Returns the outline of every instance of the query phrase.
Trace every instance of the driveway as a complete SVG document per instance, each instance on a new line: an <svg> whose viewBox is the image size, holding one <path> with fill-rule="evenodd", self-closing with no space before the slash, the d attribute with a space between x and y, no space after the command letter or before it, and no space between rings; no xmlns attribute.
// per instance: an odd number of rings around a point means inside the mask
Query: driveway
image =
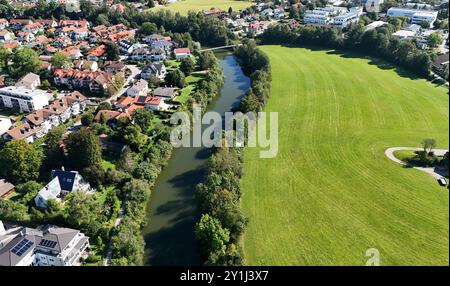
<svg viewBox="0 0 450 286"><path fill-rule="evenodd" d="M394 147L386 149L385 154L389 159L395 162L405 166L408 166L408 164L400 160L394 156L394 152L404 150L419 151L423 150L423 148L401 147ZM434 178L438 180L438 179L445 178L434 170L436 169L434 168L414 167L411 168L413 168L427 173L434 177ZM437 156L443 156L449 150L441 149L433 149L434 154Z"/></svg>

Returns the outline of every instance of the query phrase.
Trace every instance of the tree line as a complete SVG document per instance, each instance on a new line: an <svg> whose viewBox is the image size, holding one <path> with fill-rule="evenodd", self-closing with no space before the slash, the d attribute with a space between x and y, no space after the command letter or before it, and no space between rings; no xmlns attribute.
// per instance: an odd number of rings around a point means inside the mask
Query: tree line
<svg viewBox="0 0 450 286"><path fill-rule="evenodd" d="M366 30L360 25L354 25L348 29L344 35L341 30L331 27L324 27L308 25L302 25L292 30L286 25L280 24L269 27L261 36L260 39L263 44L279 44L301 46L317 46L325 48L349 50L375 56L402 67L419 76L428 77L434 55L424 50L418 49L414 41L404 40L403 41L392 35L396 28L393 24L388 24L374 29Z"/></svg>

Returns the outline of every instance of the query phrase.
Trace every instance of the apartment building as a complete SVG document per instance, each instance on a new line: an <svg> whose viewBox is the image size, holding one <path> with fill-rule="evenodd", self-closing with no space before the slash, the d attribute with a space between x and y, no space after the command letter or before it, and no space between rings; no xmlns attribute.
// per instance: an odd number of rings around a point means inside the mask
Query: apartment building
<svg viewBox="0 0 450 286"><path fill-rule="evenodd" d="M49 100L47 95L45 91L37 89L33 90L27 88L23 86L10 86L6 87L0 88L0 108L7 108L16 109L20 110L24 112L31 112L35 110L40 109L49 104Z"/></svg>
<svg viewBox="0 0 450 286"><path fill-rule="evenodd" d="M78 266L82 257L86 257L90 247L89 238L78 230L50 225L40 226L35 229L21 226L7 224L0 221L0 266Z"/></svg>

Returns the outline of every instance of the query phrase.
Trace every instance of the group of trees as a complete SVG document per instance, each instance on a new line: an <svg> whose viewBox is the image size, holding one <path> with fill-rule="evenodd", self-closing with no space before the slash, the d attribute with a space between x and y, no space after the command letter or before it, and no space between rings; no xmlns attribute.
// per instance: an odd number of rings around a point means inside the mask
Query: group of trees
<svg viewBox="0 0 450 286"><path fill-rule="evenodd" d="M240 179L242 175L242 157L241 150L237 148L229 148L225 147L215 149L209 160L206 178L203 182L197 185L197 193L199 200L201 210L203 214L195 229L195 234L200 246L201 254L205 261L205 265L241 265L243 261L242 253L239 247L239 239L244 230L247 223L247 218L243 215L240 205L241 192L240 183Z"/></svg>
<svg viewBox="0 0 450 286"><path fill-rule="evenodd" d="M346 49L363 53L379 57L391 62L399 65L420 76L428 76L431 67L433 55L429 52L418 49L414 41L403 41L391 35L398 27L391 24L382 26L375 29L366 30L360 25L354 25L343 35L341 30L329 27L305 26L300 26L292 31L287 25L280 24L271 27L260 37L263 43L270 44L274 43L292 45L307 45L320 46L325 48ZM399 23L400 27L403 24Z"/></svg>
<svg viewBox="0 0 450 286"><path fill-rule="evenodd" d="M19 78L30 72L37 73L42 69L41 62L38 58L37 53L32 49L27 47L23 47L15 48L11 53L7 48L0 44L0 70L6 70L9 74L15 78Z"/></svg>
<svg viewBox="0 0 450 286"><path fill-rule="evenodd" d="M236 49L235 54L243 69L244 73L251 77L251 87L241 102L239 108L242 113L252 112L257 112L261 111L266 103L269 96L271 85L271 74L269 57L260 50L258 48L253 40L246 40L241 46Z"/></svg>
<svg viewBox="0 0 450 286"><path fill-rule="evenodd" d="M93 122L93 114L85 114L82 118L82 124L88 128L92 134L108 134L114 142L125 144L121 151L114 170L107 170L100 184L114 185L118 191L117 195L124 204L124 216L120 225L111 233L111 245L113 252L112 265L139 265L143 264L144 242L140 230L145 224L147 220L145 212L152 188L159 174L170 158L172 151L172 145L168 142L170 133L169 127L160 124L153 126L154 113L147 109L138 109L133 114L133 124L129 118L122 118L112 127L107 124L106 118L100 118L100 122ZM111 109L110 104L105 103L98 107L97 112L106 109ZM95 159L91 155L91 165L96 166ZM82 162L87 162L83 158Z"/></svg>
<svg viewBox="0 0 450 286"><path fill-rule="evenodd" d="M206 74L203 79L197 84L195 92L193 95L193 100L202 107L203 110L214 97L219 94L222 87L224 83L224 77L222 69L218 61L213 52L209 51L199 53L198 58L198 64L200 69L206 71Z"/></svg>

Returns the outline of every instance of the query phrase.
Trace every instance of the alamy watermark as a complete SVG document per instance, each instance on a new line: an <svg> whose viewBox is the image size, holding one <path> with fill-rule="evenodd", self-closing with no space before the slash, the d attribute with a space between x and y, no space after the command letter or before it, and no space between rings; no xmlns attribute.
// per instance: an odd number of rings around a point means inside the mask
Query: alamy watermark
<svg viewBox="0 0 450 286"><path fill-rule="evenodd" d="M202 111L200 105L194 104L193 106L192 119L187 112L176 112L171 116L170 123L177 126L172 130L170 138L171 143L175 148L184 147L236 147L240 148L245 147L258 147L264 149L259 152L260 158L274 158L278 152L278 112L272 112L268 113L262 112L255 113L251 112L244 114L240 112L225 112L224 116L217 112L207 112L202 115Z"/></svg>
<svg viewBox="0 0 450 286"><path fill-rule="evenodd" d="M366 262L366 266L380 266L380 253L378 249L374 248L371 248L367 249L365 254L368 259Z"/></svg>

